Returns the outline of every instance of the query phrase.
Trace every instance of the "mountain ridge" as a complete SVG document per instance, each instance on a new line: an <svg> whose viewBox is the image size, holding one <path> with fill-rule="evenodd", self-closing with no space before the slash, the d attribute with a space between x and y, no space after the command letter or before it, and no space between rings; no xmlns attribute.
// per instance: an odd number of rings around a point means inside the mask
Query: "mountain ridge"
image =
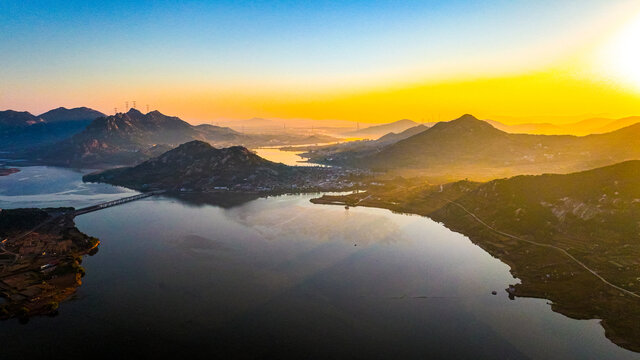
<svg viewBox="0 0 640 360"><path fill-rule="evenodd" d="M241 145L224 148L216 148L203 141L193 140L132 167L117 168L83 176L83 182L103 182L143 191L152 190L213 192L220 191L263 192L300 191L312 189L316 191L327 182L327 177L334 173L333 169L289 166L264 159ZM339 188L343 182L336 178L335 184L327 185L334 189Z"/></svg>
<svg viewBox="0 0 640 360"><path fill-rule="evenodd" d="M0 112L0 149L4 151L8 151L12 152L25 150L29 148L35 148L54 143L69 137L81 131L94 120L97 116L105 116L102 113L85 107L70 109L60 107L36 116L28 112L20 112L9 110ZM13 116L12 126L7 126L7 117Z"/></svg>
<svg viewBox="0 0 640 360"><path fill-rule="evenodd" d="M45 122L45 120L30 113L26 111L5 110L0 112L0 131L8 129L26 127L38 123Z"/></svg>
<svg viewBox="0 0 640 360"><path fill-rule="evenodd" d="M396 133L404 131L419 124L412 120L408 119L403 119L392 122L378 125L374 125L361 129L352 131L344 132L343 135L350 137L367 138L371 138L376 139L382 136L392 132Z"/></svg>
<svg viewBox="0 0 640 360"><path fill-rule="evenodd" d="M89 167L106 167L136 164L186 142L197 140L207 141L222 147L236 145L252 146L283 145L305 143L305 141L322 142L334 142L335 138L322 135L311 136L299 134L243 134L229 128L206 124L192 125L178 117L165 115L156 110L144 113L132 108L127 112L97 118L89 123L84 129L70 137L42 147L28 149L17 155L34 163L62 166Z"/></svg>
<svg viewBox="0 0 640 360"><path fill-rule="evenodd" d="M78 107L69 109L64 107L58 107L58 108L50 110L37 116L43 119L48 123L52 123L70 121L89 121L93 120L97 118L106 116L105 114L99 111L85 107Z"/></svg>
<svg viewBox="0 0 640 360"><path fill-rule="evenodd" d="M353 159L350 164L385 169L401 168L428 169L436 167L501 168L505 169L521 167L527 167L539 172L568 172L606 165L625 160L640 158L640 124L631 125L615 131L603 134L593 134L584 136L560 135L511 134L497 129L486 122L467 114L452 121L438 123L427 130L383 148L380 152L363 158Z"/></svg>
<svg viewBox="0 0 640 360"><path fill-rule="evenodd" d="M617 119L599 118L591 118L572 123L559 125L548 123L529 123L508 125L499 121L488 119L484 120L500 130L510 133L521 133L543 135L569 135L584 136L592 134L600 134L614 131L633 124L640 122L640 116L630 116Z"/></svg>
<svg viewBox="0 0 640 360"><path fill-rule="evenodd" d="M42 149L36 150L34 156L40 161L51 164L67 166L124 165L140 162L152 156L157 155L171 147L195 139L202 139L219 140L218 135L226 140L229 136L233 137L236 133L232 129L215 128L202 131L177 117L167 116L158 111L154 111L144 114L134 108L125 113L120 113L95 119L81 132L67 139Z"/></svg>

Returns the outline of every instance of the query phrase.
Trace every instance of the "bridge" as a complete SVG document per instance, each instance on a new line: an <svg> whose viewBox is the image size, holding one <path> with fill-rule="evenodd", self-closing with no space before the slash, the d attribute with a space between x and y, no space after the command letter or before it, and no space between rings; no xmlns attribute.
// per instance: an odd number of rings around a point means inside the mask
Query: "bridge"
<svg viewBox="0 0 640 360"><path fill-rule="evenodd" d="M144 193L132 196L110 201L75 210L74 216L77 216L96 211L115 206L149 197L161 194L166 191L152 191L150 192Z"/></svg>

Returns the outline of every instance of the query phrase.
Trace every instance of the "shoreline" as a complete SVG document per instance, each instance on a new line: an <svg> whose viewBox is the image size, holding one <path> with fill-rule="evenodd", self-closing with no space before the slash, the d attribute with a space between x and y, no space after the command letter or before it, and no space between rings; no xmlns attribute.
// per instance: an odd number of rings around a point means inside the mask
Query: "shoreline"
<svg viewBox="0 0 640 360"><path fill-rule="evenodd" d="M399 203L386 202L365 193L318 197L310 200L314 204L355 207L359 206L384 209L399 213L423 216L441 223L449 229L467 236L471 242L510 267L510 273L516 278L520 280L520 284L510 284L506 291L513 300L518 297L550 300L551 310L576 320L597 319L605 331L605 337L617 345L634 352L640 352L640 326L632 320L640 317L640 300L635 297L602 283L593 273L589 272L555 250L550 248L541 248L533 244L514 239L487 228L471 216L458 209L446 214L434 214L436 210L426 212L406 207Z"/></svg>
<svg viewBox="0 0 640 360"><path fill-rule="evenodd" d="M70 298L81 284L86 271L81 265L84 255L92 255L98 252L100 241L79 231L75 225L73 208L20 208L22 209L3 210L0 214L0 229L3 240L0 244L0 296L5 300L0 306L0 321L18 317L20 322L25 323L33 316L57 316L59 305Z"/></svg>

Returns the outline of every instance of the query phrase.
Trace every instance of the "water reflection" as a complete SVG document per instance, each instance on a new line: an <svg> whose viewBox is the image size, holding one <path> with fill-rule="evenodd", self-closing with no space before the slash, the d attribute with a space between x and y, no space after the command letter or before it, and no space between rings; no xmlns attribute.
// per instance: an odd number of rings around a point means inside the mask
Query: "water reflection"
<svg viewBox="0 0 640 360"><path fill-rule="evenodd" d="M261 195L253 193L236 193L230 192L208 193L190 193L187 192L183 193L166 193L162 195L165 198L176 200L187 206L199 207L208 206L215 206L227 209L239 206L251 201L255 200L261 197Z"/></svg>
<svg viewBox="0 0 640 360"><path fill-rule="evenodd" d="M397 222L393 221L385 214L368 213L363 211L339 211L329 206L323 206L311 207L306 204L292 204L286 196L281 199L273 198L271 202L257 202L250 206L233 209L224 215L231 221L235 221L253 229L266 239L271 240L301 240L319 243L330 241L339 241L357 246L377 243L388 244L409 241Z"/></svg>
<svg viewBox="0 0 640 360"><path fill-rule="evenodd" d="M181 194L174 197L153 197L77 217L79 231L101 238L100 254L83 260L87 272L81 287L73 287L75 301L60 302L60 315L55 318L33 317L27 326L9 320L0 323L2 357L38 358L54 353L74 356L159 357L177 353L186 358L229 356L252 358L533 358L627 359L637 356L607 341L597 321L577 321L553 312L545 300L519 298L511 302L503 288L518 281L509 274L509 267L470 242L468 238L426 218L394 214L386 210L315 205L308 202L312 195L294 195L265 198L230 198L224 193L205 198L200 194ZM20 197L7 194L13 207L21 207Z"/></svg>
<svg viewBox="0 0 640 360"><path fill-rule="evenodd" d="M257 155L268 160L275 162L282 163L286 165L295 166L325 166L319 164L307 162L307 160L299 155L307 151L286 151L282 150L278 147L264 147L262 148L257 148L253 150Z"/></svg>
<svg viewBox="0 0 640 360"><path fill-rule="evenodd" d="M43 166L33 166L29 167L20 167L21 172L8 176L0 177L0 208L37 207L43 208L48 207L72 206L78 208L137 194L137 192L126 188L102 184L83 183L81 177L90 170L83 171Z"/></svg>

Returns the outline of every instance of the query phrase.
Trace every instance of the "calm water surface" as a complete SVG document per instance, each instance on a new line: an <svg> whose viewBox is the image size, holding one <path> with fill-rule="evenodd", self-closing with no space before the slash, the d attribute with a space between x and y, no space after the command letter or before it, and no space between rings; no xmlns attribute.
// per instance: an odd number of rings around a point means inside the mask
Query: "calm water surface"
<svg viewBox="0 0 640 360"><path fill-rule="evenodd" d="M596 320L576 321L552 312L546 300L520 299L511 302L503 288L518 281L509 274L508 267L470 242L468 238L426 218L392 213L386 210L312 205L307 195L249 199L220 199L154 197L78 217L75 221L82 232L101 238L100 252L84 261L87 274L73 300L61 304L57 318L34 318L24 325L15 320L0 322L0 358L28 358L62 354L71 356L127 354L127 358L168 356L207 358L231 354L252 358L438 358L631 359L640 357L609 342ZM45 206L80 206L130 194L127 189L80 183L81 173L63 169L37 167L0 179L0 207Z"/></svg>
<svg viewBox="0 0 640 360"><path fill-rule="evenodd" d="M259 148L253 149L257 155L264 158L274 162L277 162L292 166L325 166L323 165L314 163L306 162L306 159L299 155L306 151L284 151L280 150L280 147L263 147ZM300 145L298 147L309 146L307 145Z"/></svg>
<svg viewBox="0 0 640 360"><path fill-rule="evenodd" d="M65 206L82 207L137 194L138 192L124 188L103 184L86 184L82 182L81 176L91 171L84 171L42 166L35 166L31 167L21 167L19 172L8 176L0 177L0 208L29 207L56 207Z"/></svg>

